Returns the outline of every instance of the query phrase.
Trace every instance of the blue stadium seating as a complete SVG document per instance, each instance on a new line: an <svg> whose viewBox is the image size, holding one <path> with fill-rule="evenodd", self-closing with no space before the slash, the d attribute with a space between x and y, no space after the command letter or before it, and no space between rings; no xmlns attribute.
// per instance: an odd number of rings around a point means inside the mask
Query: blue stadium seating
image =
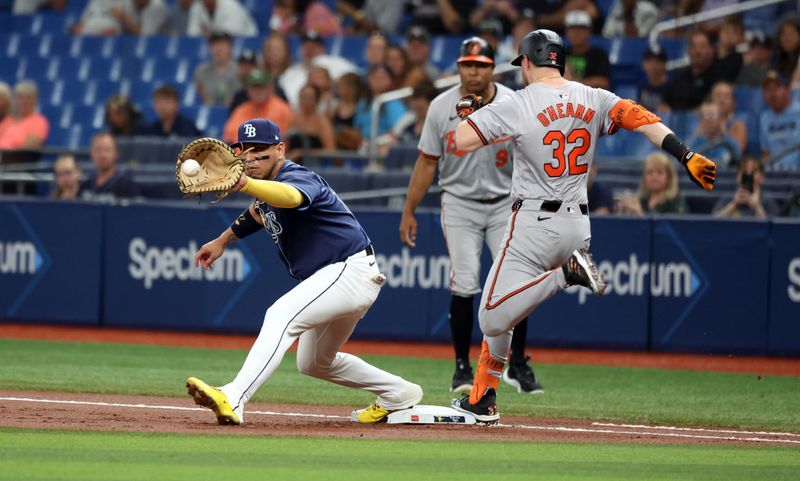
<svg viewBox="0 0 800 481"><path fill-rule="evenodd" d="M100 80L111 80L118 81L119 72L111 68L120 60L110 58L95 56L97 57L86 57L90 60L86 72L81 74L85 79Z"/></svg>
<svg viewBox="0 0 800 481"><path fill-rule="evenodd" d="M73 97L77 102L78 98L83 105L103 105L110 97L118 92L120 88L119 83L111 80L91 80L84 83L75 82L83 89L79 94Z"/></svg>
<svg viewBox="0 0 800 481"><path fill-rule="evenodd" d="M57 76L58 63L58 59L31 57L20 57L20 67L18 71L18 77L20 80L25 79L30 79L40 83L56 80Z"/></svg>
<svg viewBox="0 0 800 481"><path fill-rule="evenodd" d="M0 80L4 81L7 83L12 84L19 78L18 75L19 65L20 63L18 58L14 57L0 57Z"/></svg>
<svg viewBox="0 0 800 481"><path fill-rule="evenodd" d="M115 45L115 54L120 55L131 56L140 59L153 58L150 53L159 48L163 49L163 44L159 43L162 39L159 37L137 36L125 35L119 37ZM147 50L150 45L152 50Z"/></svg>
<svg viewBox="0 0 800 481"><path fill-rule="evenodd" d="M404 144L400 143L391 147L384 161L384 167L388 170L412 169L418 156L417 144Z"/></svg>
<svg viewBox="0 0 800 481"><path fill-rule="evenodd" d="M58 57L60 58L70 56L72 52L73 39L62 34L56 33L47 33L40 36L39 43L36 54L41 57Z"/></svg>
<svg viewBox="0 0 800 481"><path fill-rule="evenodd" d="M9 32L13 31L13 21L14 15L9 12L11 11L6 11L0 7L0 32Z"/></svg>
<svg viewBox="0 0 800 481"><path fill-rule="evenodd" d="M194 60L206 59L208 56L208 46L205 39L198 37L170 37L166 42L163 51L163 55L170 58L178 58Z"/></svg>
<svg viewBox="0 0 800 481"><path fill-rule="evenodd" d="M70 52L71 56L84 56L92 58L101 57L108 58L114 56L116 44L118 37L104 37L82 36L72 37L72 48Z"/></svg>
<svg viewBox="0 0 800 481"><path fill-rule="evenodd" d="M211 107L202 105L198 107L184 106L181 110L184 114L195 120L197 127L207 135L213 137L221 137L224 127L229 115L229 110L224 107Z"/></svg>
<svg viewBox="0 0 800 481"><path fill-rule="evenodd" d="M47 82L37 81L37 83L39 102L42 104L59 105L67 98L65 90L66 81L61 80L57 80L52 82Z"/></svg>
<svg viewBox="0 0 800 481"><path fill-rule="evenodd" d="M755 87L737 87L734 92L734 97L736 105L735 108L737 112L741 112L749 114L760 112L765 108L763 94L761 88Z"/></svg>

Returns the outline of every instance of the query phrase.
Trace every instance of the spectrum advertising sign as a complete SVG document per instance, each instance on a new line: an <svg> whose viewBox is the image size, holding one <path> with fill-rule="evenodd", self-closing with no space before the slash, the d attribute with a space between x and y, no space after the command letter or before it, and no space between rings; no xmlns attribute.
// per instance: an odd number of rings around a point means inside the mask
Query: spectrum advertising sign
<svg viewBox="0 0 800 481"><path fill-rule="evenodd" d="M107 219L107 243L105 258L106 293L104 307L104 325L238 332L257 332L261 325L265 311L278 297L293 286L294 282L286 273L268 236L255 234L228 247L210 271L194 266L194 256L199 248L225 230L240 212L236 209L210 208L201 209L161 208L139 206L114 209Z"/></svg>
<svg viewBox="0 0 800 481"><path fill-rule="evenodd" d="M287 273L269 236L260 233L231 245L210 271L193 267L196 250L226 229L241 210L217 206L178 208L39 202L0 202L0 319L204 331L258 333L265 311L277 298L298 284ZM698 219L593 217L591 246L598 267L610 284L604 298L596 298L583 288L573 287L550 298L530 315L529 340L538 345L644 349L668 351L800 353L800 223L778 220L771 222ZM377 301L355 331L355 337L370 338L449 341L449 262L437 211L419 212L417 246L409 249L398 240L399 213L360 210L356 214L373 241L377 261L387 280ZM491 262L487 248L482 259L482 280L486 278ZM474 339L480 339L476 316Z"/></svg>
<svg viewBox="0 0 800 481"><path fill-rule="evenodd" d="M23 320L27 322L63 322L73 324L97 324L99 320L102 210L98 206L63 203L35 202L2 202L0 206L0 319Z"/></svg>
<svg viewBox="0 0 800 481"><path fill-rule="evenodd" d="M800 223L780 220L772 223L772 250L770 276L771 280L769 319L769 334L768 347L771 352L796 355L800 354Z"/></svg>

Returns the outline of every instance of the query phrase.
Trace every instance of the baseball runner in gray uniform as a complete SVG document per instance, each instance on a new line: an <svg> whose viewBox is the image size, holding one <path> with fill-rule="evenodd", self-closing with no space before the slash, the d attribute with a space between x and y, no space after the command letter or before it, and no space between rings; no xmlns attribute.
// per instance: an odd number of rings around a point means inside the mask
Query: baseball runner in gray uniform
<svg viewBox="0 0 800 481"><path fill-rule="evenodd" d="M496 402L496 391L505 363L514 326L540 304L560 290L572 284L581 284L601 296L606 285L597 271L588 249L591 236L588 214L586 185L597 138L623 128L643 134L653 143L677 158L686 169L691 179L704 189L711 190L716 176L716 164L687 147L658 117L641 106L605 90L592 88L564 79L564 50L561 38L550 30L536 30L528 34L520 44L517 58L511 64L522 67L527 86L483 107L474 96L464 96L455 108L465 120L458 125L455 137L457 150L471 152L508 136L512 138L515 153L511 195L515 200L497 256L484 285L479 313L479 322L484 339L471 393L452 403L454 408L474 415L479 422L492 423L500 420Z"/></svg>
<svg viewBox="0 0 800 481"><path fill-rule="evenodd" d="M443 190L441 198L441 223L451 263L449 319L456 360L456 366L450 389L454 392L469 392L473 383L473 373L469 358L474 316L473 298L480 292L480 258L485 240L493 258L497 253L512 203L510 196L513 148L510 137L499 138L491 146L471 154L455 149L455 130L461 119L452 108L463 95L470 93L481 96L488 104L512 93L510 89L491 80L494 67L494 53L490 45L478 37L472 37L462 43L457 61L461 83L437 96L430 105L418 146L419 154L410 183L400 226L400 241L414 248L417 227L414 212L433 182L438 168L440 184ZM509 365L502 377L521 392L532 393L544 392L524 354L528 320L522 320L514 331Z"/></svg>

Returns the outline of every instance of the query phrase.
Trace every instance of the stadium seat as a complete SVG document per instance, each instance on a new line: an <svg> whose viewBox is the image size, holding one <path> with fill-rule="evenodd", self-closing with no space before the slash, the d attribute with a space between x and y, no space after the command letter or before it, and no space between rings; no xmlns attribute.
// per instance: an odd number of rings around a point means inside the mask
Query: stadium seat
<svg viewBox="0 0 800 481"><path fill-rule="evenodd" d="M169 38L163 51L166 56L170 58L175 58L188 59L194 61L200 59L205 59L209 57L207 41L199 37L175 37L169 37Z"/></svg>
<svg viewBox="0 0 800 481"><path fill-rule="evenodd" d="M225 107L216 107L202 106L198 108L194 117L197 127L207 135L213 137L221 138L224 126L229 116L229 110ZM187 115L193 111L187 108L183 110Z"/></svg>
<svg viewBox="0 0 800 481"><path fill-rule="evenodd" d="M23 34L18 34L9 39L9 44L7 47L7 52L9 56L38 57L41 38L35 35Z"/></svg>
<svg viewBox="0 0 800 481"><path fill-rule="evenodd" d="M624 99L637 99L638 90L636 85L630 84L615 84L614 93L620 97Z"/></svg>
<svg viewBox="0 0 800 481"><path fill-rule="evenodd" d="M148 45L152 43L158 45L158 38L155 42L150 36L142 36L124 35L118 37L115 47L116 53L135 57L139 59L155 58L160 55L148 55ZM163 43L160 48L163 49Z"/></svg>
<svg viewBox="0 0 800 481"><path fill-rule="evenodd" d="M758 116L763 109L766 108L764 101L762 89L758 87L737 87L734 92L735 110L750 115L754 115Z"/></svg>
<svg viewBox="0 0 800 481"><path fill-rule="evenodd" d="M186 139L166 139L162 137L137 136L135 137L122 137L117 140L121 161L126 163L135 164L148 164L171 163L186 143Z"/></svg>
<svg viewBox="0 0 800 481"><path fill-rule="evenodd" d="M404 169L408 170L412 169L416 162L418 155L417 144L396 144L390 148L384 161L384 167L388 170L399 170Z"/></svg>
<svg viewBox="0 0 800 481"><path fill-rule="evenodd" d="M62 122L64 119L64 105L55 105L47 103L41 103L39 106L39 112L47 118L50 124L51 130L55 127L70 123L67 120Z"/></svg>
<svg viewBox="0 0 800 481"><path fill-rule="evenodd" d="M102 57L88 57L88 62L87 71L79 70L79 77L86 79L99 80L109 80L118 81L119 77L119 67L114 67L120 60Z"/></svg>
<svg viewBox="0 0 800 481"><path fill-rule="evenodd" d="M436 36L431 38L431 61L435 66L441 70L449 70L454 67L463 38L462 37Z"/></svg>
<svg viewBox="0 0 800 481"><path fill-rule="evenodd" d="M8 11L0 8L0 32L9 32L13 31L13 21L14 15Z"/></svg>
<svg viewBox="0 0 800 481"><path fill-rule="evenodd" d="M328 53L335 55L340 55L344 56L360 68L364 68L366 65L366 59L364 55L364 52L366 44L366 36L345 36L337 39L337 41L333 45L332 51ZM336 51L337 46L339 51Z"/></svg>
<svg viewBox="0 0 800 481"><path fill-rule="evenodd" d="M117 37L104 37L82 36L75 36L72 41L73 45L70 52L70 56L76 56L88 57L93 59L97 57L109 58L115 56L115 48Z"/></svg>
<svg viewBox="0 0 800 481"><path fill-rule="evenodd" d="M120 87L119 83L111 80L91 80L82 84L83 89L82 94L75 99L80 98L82 103L85 105L102 105L113 95L120 91Z"/></svg>
<svg viewBox="0 0 800 481"><path fill-rule="evenodd" d="M72 45L72 38L68 37L61 33L46 33L41 35L36 54L40 57L66 57L71 55Z"/></svg>
<svg viewBox="0 0 800 481"><path fill-rule="evenodd" d="M329 169L319 169L320 174L337 193L353 192L367 189L367 185L366 176L361 172L348 169L343 169L331 168Z"/></svg>
<svg viewBox="0 0 800 481"><path fill-rule="evenodd" d="M82 59L72 58L65 56L52 56L53 60L56 64L56 78L63 80L78 80L82 81L87 79L89 70L90 63L89 59L84 58Z"/></svg>
<svg viewBox="0 0 800 481"><path fill-rule="evenodd" d="M20 63L18 58L14 57L0 57L0 79L12 85L19 77Z"/></svg>
<svg viewBox="0 0 800 481"><path fill-rule="evenodd" d="M56 80L57 76L58 63L58 59L31 57L20 57L20 69L18 73L20 80L25 79L31 79L39 83Z"/></svg>
<svg viewBox="0 0 800 481"><path fill-rule="evenodd" d="M65 91L66 82L61 80L57 80L52 82L46 81L40 82L36 82L38 91L39 103L42 104L58 105L65 101L68 98Z"/></svg>

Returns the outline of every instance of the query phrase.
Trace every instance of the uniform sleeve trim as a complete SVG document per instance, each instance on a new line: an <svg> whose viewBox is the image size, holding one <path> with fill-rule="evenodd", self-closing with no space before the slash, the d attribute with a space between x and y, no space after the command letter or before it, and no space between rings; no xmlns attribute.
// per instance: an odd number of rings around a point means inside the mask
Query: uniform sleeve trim
<svg viewBox="0 0 800 481"><path fill-rule="evenodd" d="M471 126L478 136L480 140L484 146L489 145L489 143L481 132L480 130L474 123L471 119L467 118L466 120L469 125Z"/></svg>
<svg viewBox="0 0 800 481"><path fill-rule="evenodd" d="M431 160L437 160L441 157L435 155L429 154L423 151L418 149L419 156L420 155Z"/></svg>

